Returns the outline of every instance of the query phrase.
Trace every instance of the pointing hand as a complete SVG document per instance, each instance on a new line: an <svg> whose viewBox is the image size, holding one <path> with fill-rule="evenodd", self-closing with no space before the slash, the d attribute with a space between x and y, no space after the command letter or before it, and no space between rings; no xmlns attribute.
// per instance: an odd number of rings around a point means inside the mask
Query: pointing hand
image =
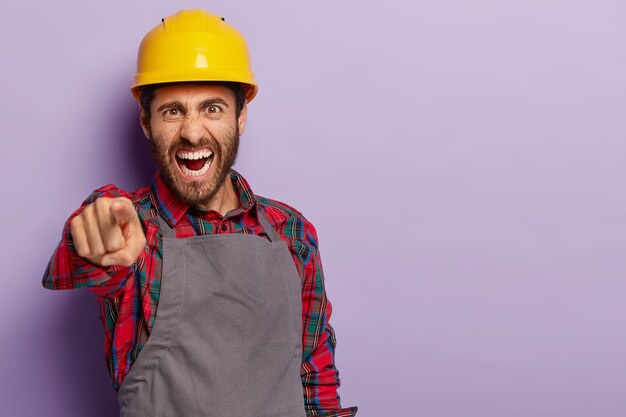
<svg viewBox="0 0 626 417"><path fill-rule="evenodd" d="M85 207L81 213L73 218L70 225L74 245L79 255L92 263L101 267L116 265L130 266L136 261L147 243L139 218L131 201L125 197L113 198L102 197Z"/></svg>

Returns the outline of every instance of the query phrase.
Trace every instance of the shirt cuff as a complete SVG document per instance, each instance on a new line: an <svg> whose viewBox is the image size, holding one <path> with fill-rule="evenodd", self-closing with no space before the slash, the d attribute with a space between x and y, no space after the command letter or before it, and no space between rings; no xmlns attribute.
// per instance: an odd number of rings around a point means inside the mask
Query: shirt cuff
<svg viewBox="0 0 626 417"><path fill-rule="evenodd" d="M358 411L358 407L351 407L347 408L343 408L320 413L315 412L314 414L309 414L307 411L307 415L311 417L315 416L328 417L354 417Z"/></svg>

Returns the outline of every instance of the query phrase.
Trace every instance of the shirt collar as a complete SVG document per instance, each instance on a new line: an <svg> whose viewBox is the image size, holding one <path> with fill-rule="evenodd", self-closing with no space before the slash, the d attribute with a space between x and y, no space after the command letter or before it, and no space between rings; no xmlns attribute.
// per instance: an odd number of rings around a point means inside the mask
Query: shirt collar
<svg viewBox="0 0 626 417"><path fill-rule="evenodd" d="M170 226L175 227L178 222L189 209L192 206L183 202L176 198L174 194L165 184L159 170L155 176L151 188L151 196L152 202L161 216L167 221ZM231 169L229 174L236 194L239 196L239 203L238 208L227 213L227 216L235 215L248 210L256 209L256 198L245 178L233 169Z"/></svg>

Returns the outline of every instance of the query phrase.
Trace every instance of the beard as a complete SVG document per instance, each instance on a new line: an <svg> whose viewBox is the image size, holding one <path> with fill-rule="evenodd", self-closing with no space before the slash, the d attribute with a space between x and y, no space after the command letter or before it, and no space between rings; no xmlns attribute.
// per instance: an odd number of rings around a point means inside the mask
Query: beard
<svg viewBox="0 0 626 417"><path fill-rule="evenodd" d="M227 131L225 136L219 142L213 137L203 138L192 144L188 139L180 137L173 142L166 146L161 138L150 133L150 140L152 152L165 184L176 198L189 205L206 206L219 190L223 188L227 177L236 160L240 141L238 125ZM209 148L213 153L210 158L210 175L202 180L187 180L181 177L180 169L175 155L178 150L183 149L190 151L199 150Z"/></svg>

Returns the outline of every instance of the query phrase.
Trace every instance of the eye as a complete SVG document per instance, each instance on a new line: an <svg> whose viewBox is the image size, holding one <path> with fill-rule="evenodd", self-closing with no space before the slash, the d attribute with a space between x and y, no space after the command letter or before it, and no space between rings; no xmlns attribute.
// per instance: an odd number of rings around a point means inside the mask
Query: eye
<svg viewBox="0 0 626 417"><path fill-rule="evenodd" d="M206 112L211 113L217 113L221 112L222 109L218 106L214 105L210 105L206 107Z"/></svg>
<svg viewBox="0 0 626 417"><path fill-rule="evenodd" d="M176 121L183 117L184 117L184 112L181 108L175 107L169 107L171 108L164 109L162 113L162 116L164 120L169 121Z"/></svg>

